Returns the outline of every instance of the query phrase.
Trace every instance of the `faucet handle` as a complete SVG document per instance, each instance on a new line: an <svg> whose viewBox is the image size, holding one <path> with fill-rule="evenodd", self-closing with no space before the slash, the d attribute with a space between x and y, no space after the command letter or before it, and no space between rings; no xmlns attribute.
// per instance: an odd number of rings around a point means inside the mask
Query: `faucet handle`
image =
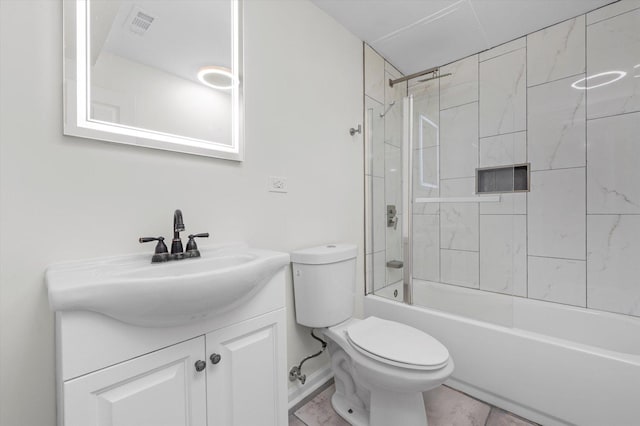
<svg viewBox="0 0 640 426"><path fill-rule="evenodd" d="M200 253L195 242L195 238L208 238L210 233L200 233L198 234L192 234L188 235L188 241L186 246L185 255L187 257L199 257Z"/></svg>
<svg viewBox="0 0 640 426"><path fill-rule="evenodd" d="M192 234L188 235L189 240L190 239L197 238L207 238L209 237L209 233L200 233L198 234Z"/></svg>
<svg viewBox="0 0 640 426"><path fill-rule="evenodd" d="M158 241L157 245L156 245L152 259L152 263L163 262L169 260L168 252L168 248L164 242L164 237L160 236L158 237L143 237L139 238L139 243L145 243L154 241Z"/></svg>

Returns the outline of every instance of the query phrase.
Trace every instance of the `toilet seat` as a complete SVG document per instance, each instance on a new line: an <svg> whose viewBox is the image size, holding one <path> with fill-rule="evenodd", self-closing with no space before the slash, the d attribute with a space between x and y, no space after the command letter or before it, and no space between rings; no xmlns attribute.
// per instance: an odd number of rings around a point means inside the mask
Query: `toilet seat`
<svg viewBox="0 0 640 426"><path fill-rule="evenodd" d="M434 370L442 368L446 365L449 359L449 352L441 343L431 336L417 329L404 324L385 320L372 316L347 327L346 331L347 339L354 349L366 356L389 365L418 370Z"/></svg>

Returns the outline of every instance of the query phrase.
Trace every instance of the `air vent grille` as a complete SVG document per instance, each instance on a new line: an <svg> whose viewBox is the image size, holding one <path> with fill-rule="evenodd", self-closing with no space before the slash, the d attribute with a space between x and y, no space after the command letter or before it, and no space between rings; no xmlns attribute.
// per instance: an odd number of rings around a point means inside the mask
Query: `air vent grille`
<svg viewBox="0 0 640 426"><path fill-rule="evenodd" d="M154 21L155 21L155 17L148 13L143 11L138 7L134 6L129 16L128 21L127 19L129 30L137 34L142 35L146 33L149 29Z"/></svg>

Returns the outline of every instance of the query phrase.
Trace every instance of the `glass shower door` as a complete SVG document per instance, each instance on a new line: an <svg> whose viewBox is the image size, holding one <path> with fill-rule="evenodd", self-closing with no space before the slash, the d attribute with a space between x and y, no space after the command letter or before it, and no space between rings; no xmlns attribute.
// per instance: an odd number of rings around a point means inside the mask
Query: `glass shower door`
<svg viewBox="0 0 640 426"><path fill-rule="evenodd" d="M402 174L403 170L402 145L402 122L403 118L402 99L404 91L399 95L390 91L391 101L385 104L380 103L370 98L366 98L365 109L365 142L366 160L365 164L366 186L366 271L367 293L372 293L398 301L403 301L403 270L404 262L402 241L403 209Z"/></svg>

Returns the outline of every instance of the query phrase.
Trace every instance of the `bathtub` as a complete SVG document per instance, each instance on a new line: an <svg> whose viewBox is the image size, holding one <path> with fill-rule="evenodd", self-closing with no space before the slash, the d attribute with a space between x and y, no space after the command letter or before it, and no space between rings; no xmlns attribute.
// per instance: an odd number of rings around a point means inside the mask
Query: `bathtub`
<svg viewBox="0 0 640 426"><path fill-rule="evenodd" d="M402 322L425 331L447 346L456 364L456 369L447 384L470 395L544 425L564 425L625 426L640 425L640 319L626 316L522 298L465 289L459 287L416 281L414 285L414 303L430 301L429 308L408 305L373 295L365 296L364 314Z"/></svg>

